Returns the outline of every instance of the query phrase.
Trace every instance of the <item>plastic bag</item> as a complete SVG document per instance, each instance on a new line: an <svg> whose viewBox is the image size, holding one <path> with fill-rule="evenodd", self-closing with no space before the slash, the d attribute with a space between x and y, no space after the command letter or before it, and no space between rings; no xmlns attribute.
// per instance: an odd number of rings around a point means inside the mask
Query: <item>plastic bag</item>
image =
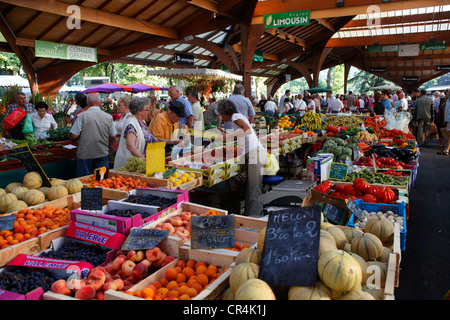
<svg viewBox="0 0 450 320"><path fill-rule="evenodd" d="M274 154L269 153L267 154L268 158L267 162L265 166L265 175L276 175L276 174L279 170L280 169L279 164Z"/></svg>
<svg viewBox="0 0 450 320"><path fill-rule="evenodd" d="M22 129L22 133L26 134L30 134L34 132L34 129L31 117L29 113L27 113L25 119L24 125Z"/></svg>
<svg viewBox="0 0 450 320"><path fill-rule="evenodd" d="M4 118L3 123L3 127L5 131L11 131L25 116L29 113L21 108L18 108L13 111L6 117Z"/></svg>

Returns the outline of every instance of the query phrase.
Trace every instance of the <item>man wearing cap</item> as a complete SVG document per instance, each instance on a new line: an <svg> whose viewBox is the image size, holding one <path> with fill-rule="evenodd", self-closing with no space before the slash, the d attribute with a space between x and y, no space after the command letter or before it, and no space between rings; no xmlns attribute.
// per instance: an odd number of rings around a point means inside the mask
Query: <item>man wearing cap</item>
<svg viewBox="0 0 450 320"><path fill-rule="evenodd" d="M179 122L181 118L186 117L184 105L180 102L173 100L169 100L169 108L168 110L158 114L151 122L149 126L149 130L158 141L162 142L166 142L166 151L169 152L173 146L178 144L183 141L183 140L176 137L179 126Z"/></svg>
<svg viewBox="0 0 450 320"><path fill-rule="evenodd" d="M181 91L179 87L175 85L173 85L169 87L168 94L172 101L173 100L179 102L183 105L184 109L184 114L186 115L180 118L179 123L178 122L180 129L182 125L186 125L190 128L194 127L193 126L193 122L194 118L193 119L192 105L186 98L181 95Z"/></svg>

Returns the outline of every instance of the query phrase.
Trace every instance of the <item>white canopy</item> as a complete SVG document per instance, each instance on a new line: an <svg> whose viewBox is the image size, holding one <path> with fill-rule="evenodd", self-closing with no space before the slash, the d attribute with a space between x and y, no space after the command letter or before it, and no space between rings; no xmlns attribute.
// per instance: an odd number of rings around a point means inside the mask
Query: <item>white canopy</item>
<svg viewBox="0 0 450 320"><path fill-rule="evenodd" d="M242 76L223 71L219 69L197 68L198 69L190 68L184 69L177 69L155 70L147 70L147 76L155 75L156 76L173 78L190 81L202 79L207 80L220 80L218 79L229 80L242 81Z"/></svg>
<svg viewBox="0 0 450 320"><path fill-rule="evenodd" d="M384 89L391 90L401 90L402 88L398 86L392 85L380 85L382 86L372 87L368 89L371 90L386 90Z"/></svg>
<svg viewBox="0 0 450 320"><path fill-rule="evenodd" d="M450 89L450 85L442 85L440 86L436 86L430 87L426 89L428 92L432 92L437 91L444 92L449 89Z"/></svg>
<svg viewBox="0 0 450 320"><path fill-rule="evenodd" d="M9 75L0 75L0 87L8 87L17 85L23 87L23 88L27 88L29 87L29 83L28 80L19 76Z"/></svg>

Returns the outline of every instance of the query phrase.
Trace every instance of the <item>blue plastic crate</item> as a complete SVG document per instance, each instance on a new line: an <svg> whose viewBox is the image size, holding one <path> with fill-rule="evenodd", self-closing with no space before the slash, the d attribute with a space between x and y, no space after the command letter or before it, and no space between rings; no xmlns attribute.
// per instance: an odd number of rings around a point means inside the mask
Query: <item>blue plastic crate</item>
<svg viewBox="0 0 450 320"><path fill-rule="evenodd" d="M364 202L360 199L356 199L355 203L362 209L371 212L378 212L380 211L384 213L388 211L392 211L393 213L403 217L403 229L400 233L400 242L401 250L405 252L406 246L406 235L407 231L406 224L406 206L405 202L401 202L397 204L392 204L372 203ZM352 213L349 220L347 225L350 227L355 227L355 217L353 213Z"/></svg>

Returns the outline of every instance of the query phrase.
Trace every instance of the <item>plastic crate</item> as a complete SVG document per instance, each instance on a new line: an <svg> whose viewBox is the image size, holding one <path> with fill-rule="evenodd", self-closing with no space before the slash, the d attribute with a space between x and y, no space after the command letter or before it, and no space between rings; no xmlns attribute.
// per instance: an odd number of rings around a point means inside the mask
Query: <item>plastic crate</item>
<svg viewBox="0 0 450 320"><path fill-rule="evenodd" d="M406 224L406 206L405 202L401 202L397 204L390 204L372 203L364 202L360 199L356 199L355 203L360 208L369 212L378 212L380 211L384 213L388 211L392 211L393 213L403 217L403 229L400 233L400 242L401 250L405 252L406 246L406 235L407 231ZM352 213L349 220L347 225L350 227L355 227L355 217L353 213Z"/></svg>

